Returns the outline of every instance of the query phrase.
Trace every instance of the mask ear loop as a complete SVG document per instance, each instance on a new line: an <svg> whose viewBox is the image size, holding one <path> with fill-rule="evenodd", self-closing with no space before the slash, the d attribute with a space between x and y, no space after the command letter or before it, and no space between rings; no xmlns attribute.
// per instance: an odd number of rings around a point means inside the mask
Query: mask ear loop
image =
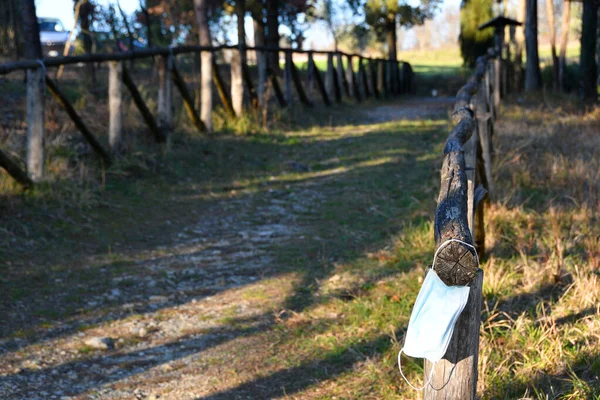
<svg viewBox="0 0 600 400"><path fill-rule="evenodd" d="M403 378L407 383L409 386L415 390L420 391L424 390L425 387L430 384L433 375L434 367L437 362L432 365L430 373L427 382L424 383L422 387L419 388L410 383L409 381L403 373L401 365L401 355L403 351L403 348L399 351L398 356L398 364L400 373Z"/></svg>
<svg viewBox="0 0 600 400"><path fill-rule="evenodd" d="M448 239L441 244L435 252L431 269L434 270L435 265L438 254L442 249L453 242L456 242L472 248L474 251L477 262L478 266L479 265L479 261L478 254L476 248L472 245L468 243L458 239Z"/></svg>
<svg viewBox="0 0 600 400"><path fill-rule="evenodd" d="M457 239L448 239L440 245L434 254L434 257L431 269L434 270L436 260L437 256L441 249L454 242L460 243L469 247L474 250L476 259L479 266L479 261L478 254L476 248L472 245L461 240ZM430 373L427 382L425 382L423 386L419 388L412 385L403 373L401 365L401 355L403 351L403 347L398 354L398 364L400 373L403 378L411 388L415 390L422 391L431 381L433 375L434 367L437 362L432 365Z"/></svg>

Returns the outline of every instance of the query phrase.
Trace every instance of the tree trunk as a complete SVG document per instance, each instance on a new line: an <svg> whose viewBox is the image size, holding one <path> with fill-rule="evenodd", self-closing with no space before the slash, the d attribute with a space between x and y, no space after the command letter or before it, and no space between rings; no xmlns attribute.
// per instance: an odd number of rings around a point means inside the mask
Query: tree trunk
<svg viewBox="0 0 600 400"><path fill-rule="evenodd" d="M120 1L117 1L117 5L125 26L127 32L128 38L129 47L129 51L133 51L134 49L134 39L133 34L128 21L127 16L123 10L120 4ZM132 71L134 68L134 61L132 58L129 63L129 65Z"/></svg>
<svg viewBox="0 0 600 400"><path fill-rule="evenodd" d="M29 59L41 59L43 58L39 31L34 0L21 0L21 12L23 23L22 22L24 40L25 44L24 49L24 58Z"/></svg>
<svg viewBox="0 0 600 400"><path fill-rule="evenodd" d="M567 64L566 59L566 55L568 40L569 28L570 16L571 0L564 0L562 16L561 28L560 41L560 46L559 67L558 78L560 89L564 91L566 90L566 70Z"/></svg>
<svg viewBox="0 0 600 400"><path fill-rule="evenodd" d="M558 59L556 49L556 39L555 18L554 5L553 0L546 0L547 13L549 30L551 50L552 62L552 87L554 91L557 91L559 86L558 75Z"/></svg>
<svg viewBox="0 0 600 400"><path fill-rule="evenodd" d="M391 86L390 88L392 93L397 94L399 91L398 78L399 72L397 64L397 51L396 20L394 15L393 19L388 19L385 26L386 32L386 41L388 49L388 58L390 61L389 65L390 69L390 82Z"/></svg>
<svg viewBox="0 0 600 400"><path fill-rule="evenodd" d="M144 16L144 19L147 36L147 45L148 49L153 47L153 42L151 26L151 17L149 12L147 8L141 0L140 1L140 7L142 12Z"/></svg>
<svg viewBox="0 0 600 400"><path fill-rule="evenodd" d="M263 51L256 51L258 75L257 94L260 106L264 107L266 103L265 94L266 75L267 65L266 53ZM254 41L255 46L259 47L264 46L265 40L265 31L264 22L262 19L262 14L257 15L253 13Z"/></svg>
<svg viewBox="0 0 600 400"><path fill-rule="evenodd" d="M247 63L246 46L246 35L244 22L245 18L246 8L245 0L236 0L235 4L235 8L237 20L237 25L238 45L240 49L241 62L245 65Z"/></svg>
<svg viewBox="0 0 600 400"><path fill-rule="evenodd" d="M278 47L280 38L278 30L279 26L278 16L279 18L278 1L276 0L266 0L266 32L265 43L267 47L276 48ZM267 66L277 73L280 71L279 62L279 52L267 52Z"/></svg>
<svg viewBox="0 0 600 400"><path fill-rule="evenodd" d="M92 54L93 41L91 33L91 21L93 17L94 7L88 0L83 0L80 7L80 26L82 33L82 38L84 50L86 54ZM86 63L86 70L87 76L93 87L96 86L95 68L94 63Z"/></svg>
<svg viewBox="0 0 600 400"><path fill-rule="evenodd" d="M581 41L580 64L581 75L580 88L580 97L586 102L592 103L597 101L597 74L596 53L598 14L598 0L583 0L582 26Z"/></svg>
<svg viewBox="0 0 600 400"><path fill-rule="evenodd" d="M523 88L524 79L523 60L523 52L525 45L525 41L524 26L517 26L515 32L515 91L521 91ZM526 0L520 0L517 15L517 20L522 23L526 22L525 21L526 15Z"/></svg>
<svg viewBox="0 0 600 400"><path fill-rule="evenodd" d="M537 19L537 0L526 0L526 15L525 28L526 50L527 58L525 80L525 90L528 92L535 91L541 89L542 84L541 79L541 75L539 63L538 42Z"/></svg>
<svg viewBox="0 0 600 400"><path fill-rule="evenodd" d="M205 51L201 53L201 111L201 119L205 125L208 132L213 133L212 108L213 103L212 98L212 84L213 54L209 51ZM195 14L198 27L199 42L200 46L211 46L211 39L208 18L208 0L194 0L195 10Z"/></svg>

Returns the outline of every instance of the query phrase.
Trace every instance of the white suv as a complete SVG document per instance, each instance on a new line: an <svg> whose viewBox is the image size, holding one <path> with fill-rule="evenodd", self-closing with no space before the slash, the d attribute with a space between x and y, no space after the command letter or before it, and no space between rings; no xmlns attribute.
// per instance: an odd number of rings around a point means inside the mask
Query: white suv
<svg viewBox="0 0 600 400"><path fill-rule="evenodd" d="M43 53L45 57L56 57L62 54L70 32L65 29L61 21L55 18L38 18L38 22L40 34L40 39Z"/></svg>

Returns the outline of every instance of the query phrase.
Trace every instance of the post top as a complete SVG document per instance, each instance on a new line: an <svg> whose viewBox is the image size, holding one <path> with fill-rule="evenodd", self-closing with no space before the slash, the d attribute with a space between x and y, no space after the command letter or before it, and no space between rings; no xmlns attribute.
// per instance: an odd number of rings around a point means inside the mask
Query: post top
<svg viewBox="0 0 600 400"><path fill-rule="evenodd" d="M522 25L522 23L518 21L502 16L498 16L486 22L478 27L478 30L482 30L491 27L493 27L497 29L502 28L507 25L520 26Z"/></svg>

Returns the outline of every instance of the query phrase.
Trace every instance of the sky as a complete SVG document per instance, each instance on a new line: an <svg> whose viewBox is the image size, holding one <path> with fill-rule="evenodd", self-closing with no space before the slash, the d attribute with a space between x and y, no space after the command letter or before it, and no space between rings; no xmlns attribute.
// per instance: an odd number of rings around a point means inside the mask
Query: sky
<svg viewBox="0 0 600 400"><path fill-rule="evenodd" d="M72 30L74 21L73 10L73 0L36 0L37 13L38 17L51 17L60 19L67 30ZM307 36L307 46L313 44L317 47L321 47L325 36L327 41L326 45L329 45L331 38L327 30L320 23L318 26L312 27L306 32ZM120 0L120 3L125 13L129 14L139 9L139 0ZM441 8L450 7L458 9L461 0L444 0ZM99 4L105 6L111 3L116 3L116 0L94 0ZM246 25L247 32L252 32L252 21L248 18Z"/></svg>

